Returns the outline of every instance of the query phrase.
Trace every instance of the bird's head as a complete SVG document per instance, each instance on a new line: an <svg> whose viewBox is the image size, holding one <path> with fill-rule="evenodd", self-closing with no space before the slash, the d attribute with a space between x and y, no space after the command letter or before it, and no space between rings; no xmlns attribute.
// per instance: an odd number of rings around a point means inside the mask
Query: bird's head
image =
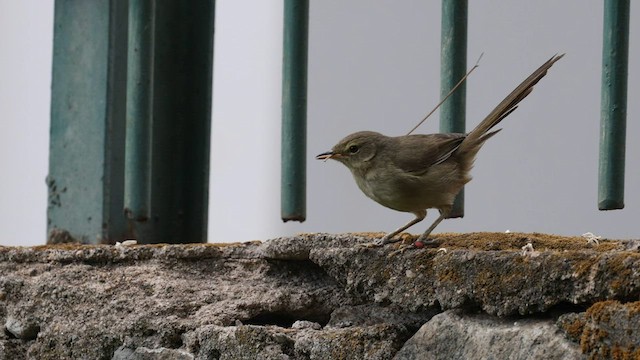
<svg viewBox="0 0 640 360"><path fill-rule="evenodd" d="M325 152L316 156L316 159L323 160L333 159L339 161L352 170L364 170L369 166L369 162L376 156L381 146L383 146L387 137L377 132L365 131L361 131L349 135L340 141L333 147L331 151Z"/></svg>

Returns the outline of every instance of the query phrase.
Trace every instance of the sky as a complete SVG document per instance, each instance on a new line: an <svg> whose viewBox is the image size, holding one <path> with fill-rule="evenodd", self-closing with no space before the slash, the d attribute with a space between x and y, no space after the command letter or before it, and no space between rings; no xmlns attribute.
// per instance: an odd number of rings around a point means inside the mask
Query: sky
<svg viewBox="0 0 640 360"><path fill-rule="evenodd" d="M345 166L333 161L315 161L314 156L331 148L338 140L357 130L374 130L392 136L404 134L439 102L440 36L440 1L310 0L309 66L308 70L307 221L301 224L280 221L280 124L282 33L282 0L218 0L215 25L209 242L262 240L304 232L390 231L409 221L414 216L385 208L362 195ZM474 179L466 187L465 218L443 221L434 232L514 231L580 235L588 231L606 238L638 238L637 214L640 209L640 145L630 139L640 133L638 94L640 87L638 22L638 7L631 8L625 210L601 212L597 208L597 185L602 47L602 2L594 0L540 1L505 1L475 0L469 3L468 66L483 52L480 66L467 81L467 126L469 130L539 65L556 53L566 53L515 112L500 124L504 130L481 149L473 173ZM53 16L53 1L23 0L0 0L0 107L3 111L0 135L0 166L5 174L0 181L0 245L34 245L44 243L46 236L46 178L47 174ZM421 234L438 214L432 209L425 220L408 231ZM437 112L416 132L437 133Z"/></svg>

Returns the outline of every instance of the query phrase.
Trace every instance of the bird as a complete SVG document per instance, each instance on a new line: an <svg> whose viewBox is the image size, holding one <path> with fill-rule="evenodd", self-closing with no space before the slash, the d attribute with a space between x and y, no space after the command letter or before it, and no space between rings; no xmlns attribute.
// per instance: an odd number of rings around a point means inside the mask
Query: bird
<svg viewBox="0 0 640 360"><path fill-rule="evenodd" d="M388 208L402 212L412 213L415 218L397 229L374 241L371 245L380 246L399 241L395 236L423 220L427 214L427 209L437 209L440 215L425 232L420 235L413 245L431 243L428 238L432 232L450 213L456 196L467 182L472 179L470 173L477 154L486 141L503 129L492 129L516 109L519 103L531 93L534 87L546 74L553 64L562 58L564 53L552 57L537 69L499 103L474 129L467 133L452 133L418 134L391 137L372 131L360 131L349 135L341 140L330 150L315 156L319 160L335 160L345 165L351 172L359 189L369 198Z"/></svg>

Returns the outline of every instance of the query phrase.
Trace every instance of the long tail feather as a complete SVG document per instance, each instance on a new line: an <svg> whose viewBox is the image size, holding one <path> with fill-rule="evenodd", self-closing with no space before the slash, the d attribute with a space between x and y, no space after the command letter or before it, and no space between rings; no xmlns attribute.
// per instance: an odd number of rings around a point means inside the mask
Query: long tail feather
<svg viewBox="0 0 640 360"><path fill-rule="evenodd" d="M564 54L556 55L551 58L536 70L509 94L501 103L497 105L481 123L469 133L465 139L460 145L457 151L460 155L469 152L477 152L479 148L490 136L485 136L489 130L490 130L516 109L518 104L532 92L533 88L546 74L548 70L553 64L564 56Z"/></svg>

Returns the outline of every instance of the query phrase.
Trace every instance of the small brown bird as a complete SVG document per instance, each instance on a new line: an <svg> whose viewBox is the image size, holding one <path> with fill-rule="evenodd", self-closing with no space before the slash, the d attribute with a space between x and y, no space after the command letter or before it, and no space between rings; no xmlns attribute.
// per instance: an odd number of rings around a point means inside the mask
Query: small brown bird
<svg viewBox="0 0 640 360"><path fill-rule="evenodd" d="M535 84L546 75L548 69L565 54L551 58L535 71L508 95L477 127L467 134L455 133L420 135L411 135L392 137L369 131L356 132L344 138L329 151L318 155L316 159L335 159L349 168L358 186L365 195L384 206L398 211L414 213L415 219L374 242L378 246L398 241L392 237L426 218L427 209L434 208L439 209L440 215L428 229L416 240L424 243L435 228L450 212L455 198L464 185L471 180L470 172L477 154L484 143L502 129L489 131L516 109L520 101L530 94Z"/></svg>

